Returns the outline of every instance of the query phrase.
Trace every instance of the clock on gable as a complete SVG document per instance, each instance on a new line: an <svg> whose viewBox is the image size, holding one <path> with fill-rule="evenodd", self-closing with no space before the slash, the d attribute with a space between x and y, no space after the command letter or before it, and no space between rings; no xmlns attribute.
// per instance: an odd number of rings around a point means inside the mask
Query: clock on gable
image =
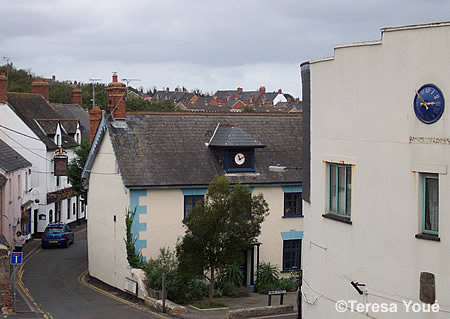
<svg viewBox="0 0 450 319"><path fill-rule="evenodd" d="M220 151L220 154L223 154L223 167L226 173L255 172L255 149L265 147L265 145L246 132L235 123L223 122L217 125L213 135L207 145L216 151Z"/></svg>
<svg viewBox="0 0 450 319"><path fill-rule="evenodd" d="M444 97L440 89L436 86L432 84L426 84L416 91L413 104L415 114L420 121L426 124L430 124L434 123L439 120L443 113L445 104Z"/></svg>

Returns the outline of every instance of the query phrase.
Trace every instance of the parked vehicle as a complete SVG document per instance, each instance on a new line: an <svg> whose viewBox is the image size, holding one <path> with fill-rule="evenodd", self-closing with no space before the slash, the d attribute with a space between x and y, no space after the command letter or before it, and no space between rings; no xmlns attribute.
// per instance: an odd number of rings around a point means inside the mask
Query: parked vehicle
<svg viewBox="0 0 450 319"><path fill-rule="evenodd" d="M70 244L74 242L74 234L71 230L69 226L63 223L59 223L55 224L49 224L46 228L42 236L41 242L42 248L46 248L50 246L62 246L67 248Z"/></svg>

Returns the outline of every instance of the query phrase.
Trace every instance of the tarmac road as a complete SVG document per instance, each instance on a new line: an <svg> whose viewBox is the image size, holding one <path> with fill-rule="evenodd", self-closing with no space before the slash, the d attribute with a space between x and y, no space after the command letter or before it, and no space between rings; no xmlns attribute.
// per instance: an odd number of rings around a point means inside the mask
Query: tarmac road
<svg viewBox="0 0 450 319"><path fill-rule="evenodd" d="M157 314L153 314L138 310L128 305L99 293L81 284L77 278L87 269L87 233L85 228L75 234L75 242L68 248L61 248L39 249L25 264L22 280L29 293L44 313L44 317L58 319L63 319L120 318L167 318Z"/></svg>

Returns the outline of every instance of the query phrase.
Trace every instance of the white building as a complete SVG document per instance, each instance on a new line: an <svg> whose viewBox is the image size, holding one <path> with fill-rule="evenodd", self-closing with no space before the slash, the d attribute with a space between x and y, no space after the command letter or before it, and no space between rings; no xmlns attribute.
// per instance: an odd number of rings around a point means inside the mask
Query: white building
<svg viewBox="0 0 450 319"><path fill-rule="evenodd" d="M450 318L450 176L450 113L444 100L450 102L450 22L381 29L382 39L378 41L336 46L333 57L302 63L304 122L307 126L310 117L310 160L306 159L310 173L303 178L304 185L305 215L303 302L304 318L380 318ZM415 309L433 299L440 308L438 313L416 312L403 303L417 304ZM390 307L388 313L377 310L377 305ZM351 281L361 290L362 295L352 286Z"/></svg>
<svg viewBox="0 0 450 319"><path fill-rule="evenodd" d="M47 224L51 222L59 222L70 223L85 217L85 211L80 198L72 189L66 176L54 176L54 162L55 152L62 147L67 153L69 160L73 158L73 150L81 140L80 120L76 119L67 119L57 112L48 102L49 84L43 81L34 82L32 87L33 93L17 93L7 92L6 78L3 73L0 77L0 138L32 164L28 178L30 182L27 191L29 198L24 204L22 208L29 218L28 234L43 232Z"/></svg>
<svg viewBox="0 0 450 319"><path fill-rule="evenodd" d="M185 231L182 221L196 202L203 199L209 183L215 176L226 175L232 184L240 183L248 184L253 195L262 193L269 206L270 214L262 225L258 243L241 254L246 285L253 285L258 262L269 262L288 275L290 270L301 266L301 242L303 235L303 220L301 198L301 170L273 172L268 167L278 164L293 166L298 163L301 151L301 114L271 114L201 113L126 113L123 96L125 88L115 77L108 87L111 114L104 114L99 126L82 176L88 185L89 210L88 231L89 274L119 289L124 289L126 276L131 278L125 245L125 217L127 210L137 210L131 231L137 240L135 246L147 260L158 257L161 248L167 247L174 252L177 240L181 239Z"/></svg>

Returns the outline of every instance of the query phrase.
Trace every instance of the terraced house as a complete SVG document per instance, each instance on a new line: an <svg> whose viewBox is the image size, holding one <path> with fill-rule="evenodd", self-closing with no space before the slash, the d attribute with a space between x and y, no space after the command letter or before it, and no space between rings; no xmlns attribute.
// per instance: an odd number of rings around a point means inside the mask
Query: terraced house
<svg viewBox="0 0 450 319"><path fill-rule="evenodd" d="M108 88L109 112L103 114L83 174L84 183L88 187L89 207L88 234L90 275L120 289L125 289L125 278L130 276L125 247L125 215L128 209L136 210L136 216L132 227L133 235L137 237L136 247L146 259L159 256L160 248L167 247L173 251L176 243L184 234L182 221L196 203L203 199L209 183L215 176L226 175L232 184L240 183L248 184L253 194L262 193L270 208L270 215L262 225L262 232L254 246L243 252L243 264L245 271L245 283L250 286L254 284L255 273L258 262L265 261L277 265L280 271L287 272L301 267L301 243L303 236L302 191L300 154L302 149L301 126L301 113L291 114L260 114L152 113L125 113L125 101L121 96L126 88L114 77ZM274 172L269 168L278 164L294 169Z"/></svg>
<svg viewBox="0 0 450 319"><path fill-rule="evenodd" d="M24 158L32 164L22 183L27 183L24 191L28 200L22 204L22 214L27 225L21 225L26 235L43 232L47 224L51 222L62 222L71 223L85 216L84 206L81 199L72 189L63 171L57 172L58 168L55 164L55 159L62 148L67 153L63 157L67 156L69 161L73 156L73 150L81 141L85 134L79 119L66 112L58 113L55 107L48 102L49 92L49 84L45 81L35 81L32 85L32 93L16 93L7 91L7 77L1 73L0 78L0 138ZM69 105L76 113L83 114L87 118L87 112L83 110L79 104Z"/></svg>

